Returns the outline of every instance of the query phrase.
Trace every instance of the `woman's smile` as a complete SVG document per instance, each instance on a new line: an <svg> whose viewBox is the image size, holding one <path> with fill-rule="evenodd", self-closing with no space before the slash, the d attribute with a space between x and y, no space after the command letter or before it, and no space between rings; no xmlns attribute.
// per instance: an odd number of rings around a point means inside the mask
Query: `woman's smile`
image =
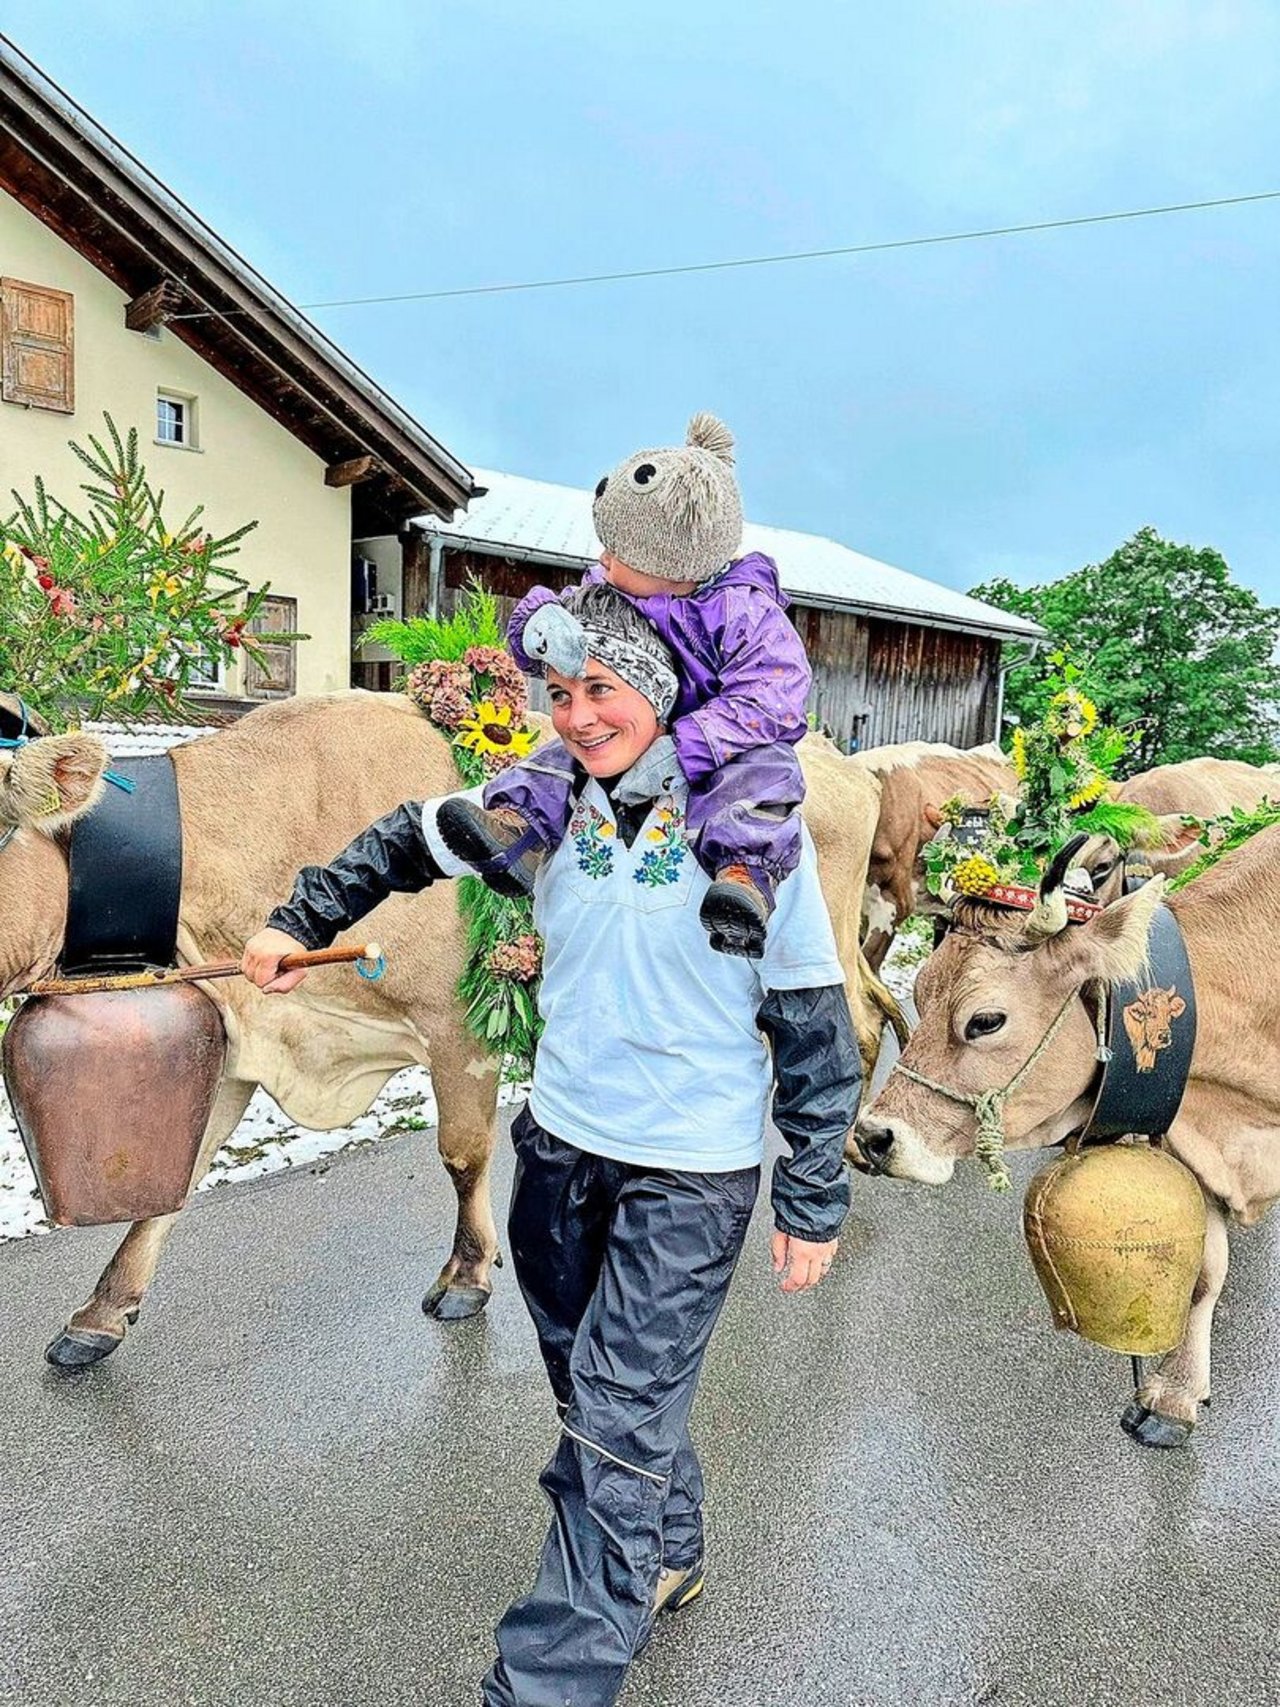
<svg viewBox="0 0 1280 1707"><path fill-rule="evenodd" d="M660 729L652 703L641 693L596 659L589 658L581 678L570 678L548 669L547 682L553 726L573 758L591 775L606 780L622 774L648 749Z"/></svg>

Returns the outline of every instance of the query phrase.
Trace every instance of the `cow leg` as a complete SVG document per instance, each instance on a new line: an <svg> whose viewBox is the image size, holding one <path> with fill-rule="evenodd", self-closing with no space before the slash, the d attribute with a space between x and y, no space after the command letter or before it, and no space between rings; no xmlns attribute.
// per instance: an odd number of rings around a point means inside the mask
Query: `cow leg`
<svg viewBox="0 0 1280 1707"><path fill-rule="evenodd" d="M63 1371L76 1371L103 1360L119 1346L140 1311L142 1297L154 1274L164 1243L178 1215L174 1214L143 1220L132 1225L99 1279L90 1299L72 1315L68 1323L47 1347L44 1355L49 1363ZM192 1175L192 1188L204 1176L214 1156L235 1130L257 1086L252 1082L224 1080L215 1101Z"/></svg>
<svg viewBox="0 0 1280 1707"><path fill-rule="evenodd" d="M439 1320L461 1320L481 1312L492 1294L492 1267L501 1261L492 1209L490 1186L499 1075L498 1064L469 1033L460 1013L445 1020L433 1016L431 1074L440 1116L438 1146L457 1195L457 1218L452 1251L421 1304L425 1313Z"/></svg>
<svg viewBox="0 0 1280 1707"><path fill-rule="evenodd" d="M1228 1243L1225 1219L1215 1203L1207 1201L1207 1222L1203 1265L1193 1291L1187 1331L1181 1344L1165 1355L1122 1414L1122 1428L1144 1446L1173 1447L1184 1444L1196 1424L1199 1405L1210 1399L1212 1317L1228 1271Z"/></svg>

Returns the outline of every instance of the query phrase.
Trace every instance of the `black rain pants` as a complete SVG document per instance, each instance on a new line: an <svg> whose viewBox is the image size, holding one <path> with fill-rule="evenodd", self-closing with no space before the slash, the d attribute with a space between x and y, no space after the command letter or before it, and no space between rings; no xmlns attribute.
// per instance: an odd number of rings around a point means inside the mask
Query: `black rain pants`
<svg viewBox="0 0 1280 1707"><path fill-rule="evenodd" d="M702 1555L702 1475L688 1433L688 1420L706 1348L740 1253L759 1185L759 1167L714 1174L652 1169L609 1160L577 1149L541 1129L526 1107L512 1126L517 1161L508 1235L516 1274L536 1330L562 1420L561 1442L540 1480L554 1511L533 1589L510 1606L497 1627L498 1659L483 1683L484 1707L612 1707L632 1658L647 1636L659 1570L693 1565Z"/></svg>

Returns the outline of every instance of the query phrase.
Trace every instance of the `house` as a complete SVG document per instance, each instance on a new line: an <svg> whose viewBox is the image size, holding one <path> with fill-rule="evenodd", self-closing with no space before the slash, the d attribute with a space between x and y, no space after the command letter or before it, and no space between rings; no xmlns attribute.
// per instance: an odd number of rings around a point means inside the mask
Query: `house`
<svg viewBox="0 0 1280 1707"><path fill-rule="evenodd" d="M36 475L73 505L85 474L67 442L102 432L106 410L123 432L136 427L151 483L166 492L166 511L179 520L200 503L215 534L257 520L232 566L255 586L269 580L273 593L254 624L261 631L301 630L311 637L296 648L266 648L267 669L249 660L216 685L234 702L346 687L351 683L352 541L373 532L399 533L409 517L450 518L474 490L469 471L4 37L0 39L0 493L31 493Z"/></svg>
<svg viewBox="0 0 1280 1707"><path fill-rule="evenodd" d="M748 523L743 549L764 552L777 562L793 621L805 642L815 674L810 711L846 750L911 740L945 741L967 748L995 738L1000 725L1004 673L1018 657L1001 651L1010 640L1034 649L1044 634L1036 625L820 536ZM473 576L499 596L504 616L516 600L538 581L558 588L573 583L598 555L589 491L477 469L478 492L465 514L452 522L426 516L414 520L405 539L371 536L356 547L372 568L382 605L411 614L448 612ZM360 678L367 686L390 686L395 671L389 655L365 647Z"/></svg>

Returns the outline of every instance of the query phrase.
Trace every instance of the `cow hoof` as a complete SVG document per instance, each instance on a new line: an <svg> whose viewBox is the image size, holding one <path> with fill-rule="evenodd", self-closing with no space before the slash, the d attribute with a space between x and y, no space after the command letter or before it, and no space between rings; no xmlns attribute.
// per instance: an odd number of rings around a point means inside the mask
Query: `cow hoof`
<svg viewBox="0 0 1280 1707"><path fill-rule="evenodd" d="M45 1349L46 1362L63 1371L72 1371L82 1369L101 1361L115 1351L122 1342L123 1336L117 1337L104 1332L66 1328Z"/></svg>
<svg viewBox="0 0 1280 1707"><path fill-rule="evenodd" d="M1167 1449L1180 1447L1185 1444L1192 1431L1192 1425L1182 1420L1168 1417L1150 1410L1135 1398L1122 1413L1121 1428L1143 1446Z"/></svg>
<svg viewBox="0 0 1280 1707"><path fill-rule="evenodd" d="M475 1316L484 1310L491 1295L488 1289L472 1285L446 1285L438 1283L422 1299L422 1309L425 1314L438 1321L459 1321Z"/></svg>

